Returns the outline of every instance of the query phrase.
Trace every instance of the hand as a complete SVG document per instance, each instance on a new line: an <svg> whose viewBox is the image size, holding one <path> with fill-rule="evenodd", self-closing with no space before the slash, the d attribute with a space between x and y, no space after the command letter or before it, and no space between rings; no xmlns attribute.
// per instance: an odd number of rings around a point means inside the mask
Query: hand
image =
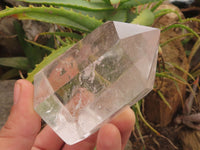
<svg viewBox="0 0 200 150"><path fill-rule="evenodd" d="M48 125L40 133L41 123L41 119L36 113L33 108L33 85L29 82L25 80L18 80L15 85L14 90L14 103L9 117L7 121L0 131L0 149L5 150L61 150L59 149L66 150L93 150L96 145L97 150L120 150L124 149L134 125L135 121L134 114L132 110L127 107L110 122L102 126L100 130L83 141L71 146L64 143L52 130Z"/></svg>

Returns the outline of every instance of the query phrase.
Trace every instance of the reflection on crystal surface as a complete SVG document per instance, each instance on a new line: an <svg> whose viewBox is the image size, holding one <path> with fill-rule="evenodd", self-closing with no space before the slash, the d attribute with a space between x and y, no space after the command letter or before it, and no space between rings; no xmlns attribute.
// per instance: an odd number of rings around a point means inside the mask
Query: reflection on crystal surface
<svg viewBox="0 0 200 150"><path fill-rule="evenodd" d="M160 31L158 29L142 26L118 22L107 22L92 32L62 55L55 60L35 75L34 83L35 87L34 107L36 111L59 136L68 144L74 144L84 139L99 129L102 123L109 120L113 115L127 105L132 105L145 96L153 87L154 80L155 76L157 57L158 44Z"/></svg>

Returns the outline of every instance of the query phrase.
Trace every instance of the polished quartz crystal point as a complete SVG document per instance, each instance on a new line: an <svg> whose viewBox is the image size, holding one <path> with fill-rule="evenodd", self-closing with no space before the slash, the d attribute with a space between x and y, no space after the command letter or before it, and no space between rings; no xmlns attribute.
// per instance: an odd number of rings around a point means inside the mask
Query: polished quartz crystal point
<svg viewBox="0 0 200 150"><path fill-rule="evenodd" d="M55 132L68 144L72 145L86 138L99 129L102 124L107 121L125 106L134 104L152 90L155 76L159 39L160 31L155 28L119 22L107 22L93 31L63 54L35 75L34 80L35 91L34 96L34 107L36 111Z"/></svg>

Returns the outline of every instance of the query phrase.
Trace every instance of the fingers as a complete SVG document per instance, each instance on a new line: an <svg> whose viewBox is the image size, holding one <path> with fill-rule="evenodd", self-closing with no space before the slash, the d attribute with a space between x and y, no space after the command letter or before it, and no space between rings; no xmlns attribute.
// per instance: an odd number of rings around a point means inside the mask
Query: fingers
<svg viewBox="0 0 200 150"><path fill-rule="evenodd" d="M48 126L46 126L40 133L37 137L32 149L30 150L45 150L43 149L50 150L58 150L62 147L64 143L52 129Z"/></svg>
<svg viewBox="0 0 200 150"><path fill-rule="evenodd" d="M128 106L126 107L116 116L112 119L111 123L115 125L119 130L121 135L122 149L124 149L129 138L132 131L134 127L135 121L135 116L133 110L129 107Z"/></svg>
<svg viewBox="0 0 200 150"><path fill-rule="evenodd" d="M6 123L2 128L0 132L0 141L1 149L12 150L10 149L21 150L26 150L31 149L32 146L36 136L40 129L41 123L40 118L33 109L33 85L29 82L25 80L19 80L15 83L14 92L14 104L11 111L10 115Z"/></svg>
<svg viewBox="0 0 200 150"><path fill-rule="evenodd" d="M33 147L32 150L41 150L45 149L50 150L57 150L63 147L63 150L79 150L81 149L86 150L90 150L94 148L96 143L97 132L89 137L83 141L80 142L74 145L66 145L56 134L49 126L46 126L42 131L37 137ZM68 134L67 132L66 134Z"/></svg>
<svg viewBox="0 0 200 150"><path fill-rule="evenodd" d="M114 117L110 123L106 124L99 130L97 140L97 150L120 150L125 148L123 147L125 147L135 123L135 116L133 111L128 107L126 107L116 116ZM85 140L81 142L71 146L65 145L64 149L62 150L80 150L78 149L90 150L94 148L96 141L96 137L97 133L96 133Z"/></svg>
<svg viewBox="0 0 200 150"><path fill-rule="evenodd" d="M97 150L120 150L124 148L129 138L131 132L133 128L135 121L135 117L133 111L128 107L127 107L123 110L115 117L113 119L109 124L105 124L98 132L92 135L83 141L80 142L74 145L66 145L66 143L63 147L64 142L59 138L49 126L45 127L43 131L37 136L36 141L32 150L40 150L44 149L53 150L57 150L61 148L63 146L62 150L77 150L81 149L88 150L94 149L97 140Z"/></svg>
<svg viewBox="0 0 200 150"><path fill-rule="evenodd" d="M103 149L110 150L119 150L124 149L132 131L135 123L135 116L133 111L128 107L126 107L116 116L115 116L109 124L105 125L100 129L97 141L97 150L105 150Z"/></svg>
<svg viewBox="0 0 200 150"><path fill-rule="evenodd" d="M110 124L105 124L99 131L99 133L97 139L97 147L96 145L97 150L121 150L121 136L119 131L117 127L112 124L108 123Z"/></svg>
<svg viewBox="0 0 200 150"><path fill-rule="evenodd" d="M133 129L135 122L135 116L133 111L128 107L126 107L116 116L114 117L110 123L105 125L99 130L97 140L97 150L118 150L124 149L125 146ZM62 150L80 150L78 149L90 150L94 148L96 141L96 137L97 133L96 133L85 140L81 142L71 146L65 145L64 149Z"/></svg>
<svg viewBox="0 0 200 150"><path fill-rule="evenodd" d="M97 134L98 134L97 132L95 133L84 140L76 144L72 145L65 145L63 148L63 150L93 150L96 144Z"/></svg>

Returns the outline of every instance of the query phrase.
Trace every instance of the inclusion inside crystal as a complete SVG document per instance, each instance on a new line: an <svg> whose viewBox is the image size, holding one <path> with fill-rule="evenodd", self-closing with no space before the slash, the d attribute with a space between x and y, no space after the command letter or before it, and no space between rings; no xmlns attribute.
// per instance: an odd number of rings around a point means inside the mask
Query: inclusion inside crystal
<svg viewBox="0 0 200 150"><path fill-rule="evenodd" d="M158 29L137 25L118 22L107 22L92 32L55 60L35 75L34 82L35 89L34 102L34 106L36 111L57 134L68 144L72 145L84 139L99 129L99 128L105 121L109 121L110 118L127 105L132 105L145 96L153 87L154 80L155 76L159 35L160 31Z"/></svg>

